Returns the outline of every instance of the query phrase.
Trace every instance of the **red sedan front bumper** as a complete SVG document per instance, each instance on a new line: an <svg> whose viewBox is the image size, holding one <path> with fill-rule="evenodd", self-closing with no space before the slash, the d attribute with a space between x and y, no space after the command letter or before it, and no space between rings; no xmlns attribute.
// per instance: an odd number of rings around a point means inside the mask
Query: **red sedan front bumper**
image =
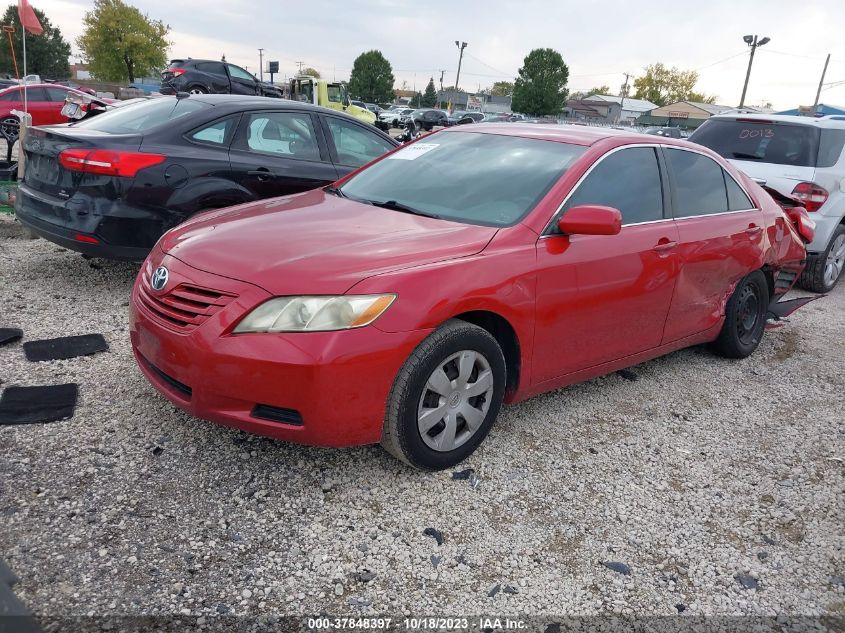
<svg viewBox="0 0 845 633"><path fill-rule="evenodd" d="M167 255L161 262L170 272L169 288L162 294L185 288L193 292L224 292L225 306L214 305L196 320L171 307L167 296L156 297L148 282L149 268L143 267L134 285L130 307L130 332L133 351L141 371L157 390L179 407L201 418L254 433L293 442L335 447L375 443L380 440L388 393L402 364L429 331L386 333L373 326L346 331L281 334L229 334L232 327L245 313L271 296L256 286L196 270Z"/></svg>

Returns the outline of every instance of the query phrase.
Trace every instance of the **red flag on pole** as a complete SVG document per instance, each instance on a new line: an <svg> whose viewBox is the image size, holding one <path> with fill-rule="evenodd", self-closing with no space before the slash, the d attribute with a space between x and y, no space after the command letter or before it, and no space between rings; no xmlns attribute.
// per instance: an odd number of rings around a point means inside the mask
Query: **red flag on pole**
<svg viewBox="0 0 845 633"><path fill-rule="evenodd" d="M28 0L19 0L18 7L18 14L22 25L25 30L36 35L40 35L43 33L43 29L35 13Z"/></svg>

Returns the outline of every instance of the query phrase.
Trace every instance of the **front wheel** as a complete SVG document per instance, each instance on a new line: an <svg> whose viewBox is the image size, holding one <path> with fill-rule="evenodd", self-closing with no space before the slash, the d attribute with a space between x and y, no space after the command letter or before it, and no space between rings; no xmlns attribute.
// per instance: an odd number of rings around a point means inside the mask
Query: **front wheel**
<svg viewBox="0 0 845 633"><path fill-rule="evenodd" d="M829 292L835 287L845 268L845 226L839 225L833 234L826 250L822 253L809 257L807 265L800 278L799 285L803 288L813 292L824 293Z"/></svg>
<svg viewBox="0 0 845 633"><path fill-rule="evenodd" d="M389 397L381 445L391 454L414 467L425 470L442 470L458 464L475 451L486 436L495 421L503 400L506 378L506 367L502 350L494 337L484 329L461 320L450 320L426 338L411 355L399 371Z"/></svg>
<svg viewBox="0 0 845 633"><path fill-rule="evenodd" d="M769 300L768 284L764 274L758 270L751 273L740 281L727 303L724 323L718 338L713 345L714 351L721 356L728 358L745 358L754 352L762 339Z"/></svg>

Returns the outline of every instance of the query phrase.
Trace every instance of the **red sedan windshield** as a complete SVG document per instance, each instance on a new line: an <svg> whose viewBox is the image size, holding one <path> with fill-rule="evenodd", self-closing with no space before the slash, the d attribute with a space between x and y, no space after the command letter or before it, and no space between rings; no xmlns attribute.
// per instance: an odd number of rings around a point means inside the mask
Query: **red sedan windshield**
<svg viewBox="0 0 845 633"><path fill-rule="evenodd" d="M482 133L447 133L433 135L400 150L359 173L341 187L342 194L354 200L379 204L390 202L427 214L435 215L444 219L491 226L507 226L516 223L529 212L584 150L582 146L543 140Z"/></svg>

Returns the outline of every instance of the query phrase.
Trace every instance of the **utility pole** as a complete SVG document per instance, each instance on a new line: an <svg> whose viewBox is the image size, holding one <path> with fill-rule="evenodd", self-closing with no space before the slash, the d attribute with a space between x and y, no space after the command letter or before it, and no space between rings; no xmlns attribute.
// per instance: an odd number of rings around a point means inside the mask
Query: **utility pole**
<svg viewBox="0 0 845 633"><path fill-rule="evenodd" d="M764 45L770 41L770 37L764 37L758 41L758 35L747 35L743 37L744 42L751 47L750 56L745 80L740 101L739 108L743 108L752 66L755 52L757 47Z"/></svg>
<svg viewBox="0 0 845 633"><path fill-rule="evenodd" d="M617 123L621 122L622 116L622 112L624 109L624 101L627 96L628 92L628 87L629 79L631 74L626 72L622 74L625 76L625 82L622 87L622 91L621 97L619 117L616 122Z"/></svg>
<svg viewBox="0 0 845 633"><path fill-rule="evenodd" d="M263 81L263 53L264 49L262 48L258 48L259 54L259 65L260 81L264 82Z"/></svg>
<svg viewBox="0 0 845 633"><path fill-rule="evenodd" d="M462 59L463 53L468 44L465 42L460 42L457 40L454 42L459 49L459 62L456 76L455 87L455 101L457 102L459 95L459 82Z"/></svg>
<svg viewBox="0 0 845 633"><path fill-rule="evenodd" d="M815 115L817 111L817 108L823 84L828 66L830 58L830 53L828 53L824 66L820 81L818 87L813 106L813 114Z"/></svg>

